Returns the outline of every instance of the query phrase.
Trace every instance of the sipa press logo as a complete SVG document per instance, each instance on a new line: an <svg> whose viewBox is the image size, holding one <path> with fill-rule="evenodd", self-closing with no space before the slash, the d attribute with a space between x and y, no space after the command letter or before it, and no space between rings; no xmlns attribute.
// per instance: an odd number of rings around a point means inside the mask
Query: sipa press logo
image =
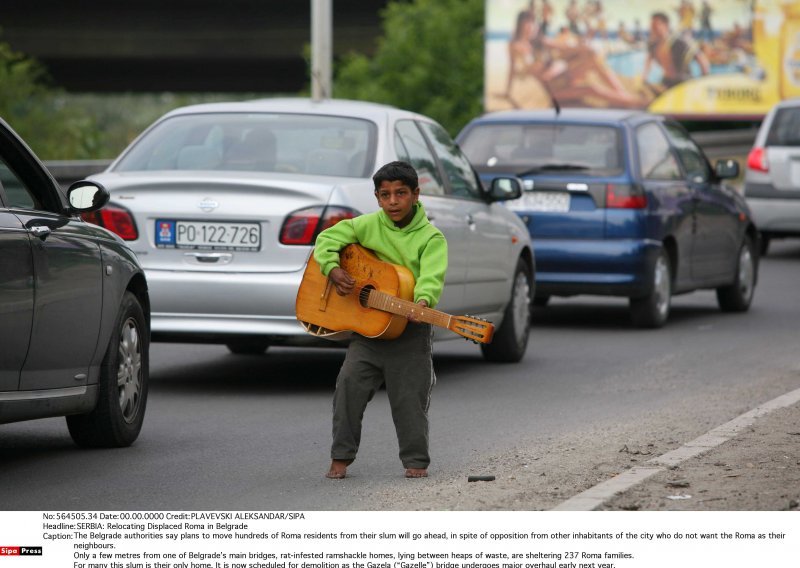
<svg viewBox="0 0 800 568"><path fill-rule="evenodd" d="M0 556L42 556L42 546L0 546Z"/></svg>

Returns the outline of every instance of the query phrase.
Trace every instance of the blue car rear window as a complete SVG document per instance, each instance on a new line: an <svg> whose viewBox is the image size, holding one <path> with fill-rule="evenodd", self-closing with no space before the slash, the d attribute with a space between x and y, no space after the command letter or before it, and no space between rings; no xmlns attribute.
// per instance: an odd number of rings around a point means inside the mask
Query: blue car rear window
<svg viewBox="0 0 800 568"><path fill-rule="evenodd" d="M565 171L580 175L616 175L621 173L624 167L622 154L620 129L612 126L569 124L541 124L479 124L471 128L461 142L462 149L476 168L483 172L498 171L513 172L519 175Z"/></svg>

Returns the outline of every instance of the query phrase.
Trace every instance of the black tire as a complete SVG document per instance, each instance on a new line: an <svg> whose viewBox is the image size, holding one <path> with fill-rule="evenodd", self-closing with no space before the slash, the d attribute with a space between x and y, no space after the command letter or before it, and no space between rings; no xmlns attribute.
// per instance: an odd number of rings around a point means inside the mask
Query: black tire
<svg viewBox="0 0 800 568"><path fill-rule="evenodd" d="M755 246L750 236L746 236L741 246L737 263L735 279L731 285L721 287L716 290L719 307L725 312L743 312L748 310L751 304L757 279L758 259L755 252Z"/></svg>
<svg viewBox="0 0 800 568"><path fill-rule="evenodd" d="M533 284L531 271L526 261L520 259L515 270L510 299L504 313L502 323L495 333L492 342L488 344L482 344L481 348L484 359L491 362L515 363L520 361L525 353L529 336L531 299L533 292Z"/></svg>
<svg viewBox="0 0 800 568"><path fill-rule="evenodd" d="M643 297L633 298L629 300L631 318L634 325L641 328L660 328L665 324L669 316L672 288L672 269L666 252L662 250L654 263L649 276L651 281L651 290L649 294Z"/></svg>
<svg viewBox="0 0 800 568"><path fill-rule="evenodd" d="M69 432L76 444L85 447L127 447L136 440L142 427L147 401L149 370L149 332L143 310L136 296L127 291L123 298L115 325L101 365L98 387L98 398L96 406L90 413L66 417Z"/></svg>
<svg viewBox="0 0 800 568"><path fill-rule="evenodd" d="M759 254L760 259L767 256L769 247L771 240L771 236L762 232L760 235Z"/></svg>
<svg viewBox="0 0 800 568"><path fill-rule="evenodd" d="M535 295L532 302L533 306L538 307L545 307L549 303L550 297L549 295Z"/></svg>
<svg viewBox="0 0 800 568"><path fill-rule="evenodd" d="M231 353L239 355L263 355L269 347L269 342L265 340L256 338L248 338L227 342L226 346Z"/></svg>

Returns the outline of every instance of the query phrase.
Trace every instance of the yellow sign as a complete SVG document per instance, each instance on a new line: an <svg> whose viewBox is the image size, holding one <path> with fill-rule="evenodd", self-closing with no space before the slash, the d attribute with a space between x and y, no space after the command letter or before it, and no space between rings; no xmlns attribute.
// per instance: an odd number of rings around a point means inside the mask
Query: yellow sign
<svg viewBox="0 0 800 568"><path fill-rule="evenodd" d="M672 0L668 3L650 0L486 0L485 105L487 111L515 108L549 108L554 98L562 107L639 108L685 118L738 118L763 116L778 100L800 96L800 1L772 0Z"/></svg>

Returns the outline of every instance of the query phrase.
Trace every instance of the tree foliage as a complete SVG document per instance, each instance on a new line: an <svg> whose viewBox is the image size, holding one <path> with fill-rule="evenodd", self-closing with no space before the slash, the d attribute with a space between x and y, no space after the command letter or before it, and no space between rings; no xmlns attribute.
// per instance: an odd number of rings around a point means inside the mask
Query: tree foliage
<svg viewBox="0 0 800 568"><path fill-rule="evenodd" d="M0 115L27 142L41 159L72 159L93 157L98 141L92 118L86 113L66 105L63 91L50 86L46 70L37 60L15 51L5 42L0 42Z"/></svg>
<svg viewBox="0 0 800 568"><path fill-rule="evenodd" d="M484 0L414 0L410 2L392 1L382 14L383 35L379 42L375 55L371 57L361 54L348 54L336 68L334 85L335 97L382 102L430 116L440 123L454 135L471 119L481 113L483 86L483 48Z"/></svg>

